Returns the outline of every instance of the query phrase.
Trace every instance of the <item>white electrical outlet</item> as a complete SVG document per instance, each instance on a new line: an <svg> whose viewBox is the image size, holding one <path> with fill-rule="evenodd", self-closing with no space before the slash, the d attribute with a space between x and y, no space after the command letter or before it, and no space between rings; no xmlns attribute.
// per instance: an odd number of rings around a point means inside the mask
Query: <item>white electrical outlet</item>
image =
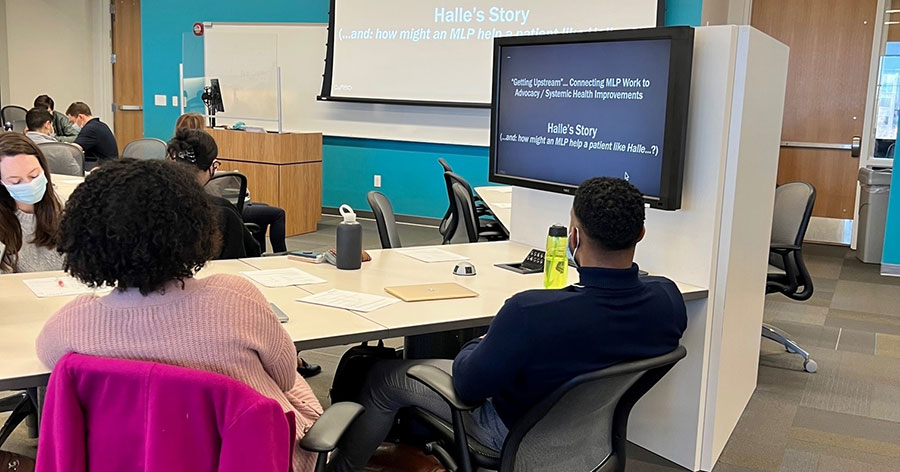
<svg viewBox="0 0 900 472"><path fill-rule="evenodd" d="M154 95L154 102L155 106L166 106L166 96L164 95L156 94L158 95Z"/></svg>
<svg viewBox="0 0 900 472"><path fill-rule="evenodd" d="M178 107L178 96L171 96L171 103L173 107Z"/></svg>
<svg viewBox="0 0 900 472"><path fill-rule="evenodd" d="M375 188L380 188L381 186L381 175L374 175L373 184Z"/></svg>

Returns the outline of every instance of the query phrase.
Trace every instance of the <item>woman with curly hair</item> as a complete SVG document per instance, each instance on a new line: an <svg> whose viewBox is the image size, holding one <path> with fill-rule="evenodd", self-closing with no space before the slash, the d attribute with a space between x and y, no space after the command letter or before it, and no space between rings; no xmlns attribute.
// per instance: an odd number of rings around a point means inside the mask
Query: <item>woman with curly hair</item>
<svg viewBox="0 0 900 472"><path fill-rule="evenodd" d="M196 179L203 186L214 176L219 163L216 159L218 155L218 148L214 139L206 131L191 129L180 129L168 143L167 152L168 158L186 165L192 169ZM223 242L221 252L215 259L232 259L248 257L257 257L262 254L258 243L246 228L242 218L236 207L223 197L209 196L220 217L219 222Z"/></svg>
<svg viewBox="0 0 900 472"><path fill-rule="evenodd" d="M0 133L0 203L0 273L27 272L58 270L62 267L62 257L56 250L58 229L62 205L53 188L49 168L42 152L32 141L20 133Z"/></svg>
<svg viewBox="0 0 900 472"><path fill-rule="evenodd" d="M82 296L67 304L47 322L36 342L38 357L51 369L62 356L71 351L96 356L150 361L220 373L241 381L295 413L300 438L323 412L307 382L296 372L295 347L262 294L253 284L238 276L220 274L198 279L194 276L220 248L212 204L196 180L184 167L170 162L123 159L105 164L90 174L69 198L59 231L59 250L66 256L65 271L92 287L110 286L115 288L111 294ZM316 457L297 448L294 453L294 471L311 471Z"/></svg>

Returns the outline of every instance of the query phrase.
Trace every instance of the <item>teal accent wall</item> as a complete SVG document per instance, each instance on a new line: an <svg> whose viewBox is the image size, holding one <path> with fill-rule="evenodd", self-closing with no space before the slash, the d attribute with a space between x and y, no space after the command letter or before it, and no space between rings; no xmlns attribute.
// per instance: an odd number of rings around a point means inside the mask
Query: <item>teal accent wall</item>
<svg viewBox="0 0 900 472"><path fill-rule="evenodd" d="M900 266L900 176L898 176L898 172L894 172L891 181L891 186L892 190L889 197L888 211L885 229L885 237L883 249L882 263L891 265ZM900 157L895 147L894 161L897 162ZM900 132L898 132L898 141L900 141Z"/></svg>
<svg viewBox="0 0 900 472"><path fill-rule="evenodd" d="M443 157L474 186L487 185L488 163L488 149L484 147L363 139L326 136L323 142L323 206L335 207L345 202L358 209L369 209L364 196L373 188L373 174L382 175L382 191L390 198L397 214L439 218L444 214L448 203L437 159ZM178 107L154 107L153 94L179 95L178 68L182 60L182 36L191 31L194 22L323 23L328 21L329 0L263 0L255 2L232 0L196 0L191 1L155 0L142 2L142 39L144 107L144 136L169 140L179 112ZM696 25L700 24L702 0L667 0L666 25Z"/></svg>

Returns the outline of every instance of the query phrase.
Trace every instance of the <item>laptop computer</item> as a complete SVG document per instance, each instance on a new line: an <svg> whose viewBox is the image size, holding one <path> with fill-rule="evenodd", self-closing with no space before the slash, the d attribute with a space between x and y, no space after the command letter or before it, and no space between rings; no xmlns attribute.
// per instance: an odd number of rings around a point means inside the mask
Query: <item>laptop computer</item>
<svg viewBox="0 0 900 472"><path fill-rule="evenodd" d="M439 283L410 285L385 287L385 291L394 296L408 302L478 297L477 293L461 285L452 283Z"/></svg>

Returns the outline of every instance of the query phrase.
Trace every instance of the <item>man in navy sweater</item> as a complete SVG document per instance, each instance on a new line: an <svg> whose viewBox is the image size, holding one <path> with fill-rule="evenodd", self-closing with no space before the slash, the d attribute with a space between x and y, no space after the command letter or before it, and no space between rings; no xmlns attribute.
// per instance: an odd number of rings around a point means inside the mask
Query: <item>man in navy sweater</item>
<svg viewBox="0 0 900 472"><path fill-rule="evenodd" d="M583 183L576 192L571 215L569 247L579 268L580 283L560 290L532 290L517 294L508 300L494 319L486 335L467 344L454 360L413 360L381 362L372 369L360 400L366 410L350 429L329 464L329 470L358 472L387 435L397 410L409 406L422 407L450 420L449 408L434 392L404 374L415 363L427 363L452 373L455 390L465 401L487 401L471 413L469 432L485 445L499 451L510 428L534 405L559 386L576 376L626 361L662 355L676 348L686 327L686 311L681 293L673 282L663 277L639 277L638 268L633 261L635 246L644 236L644 204L640 192L625 180L610 178L594 178Z"/></svg>

